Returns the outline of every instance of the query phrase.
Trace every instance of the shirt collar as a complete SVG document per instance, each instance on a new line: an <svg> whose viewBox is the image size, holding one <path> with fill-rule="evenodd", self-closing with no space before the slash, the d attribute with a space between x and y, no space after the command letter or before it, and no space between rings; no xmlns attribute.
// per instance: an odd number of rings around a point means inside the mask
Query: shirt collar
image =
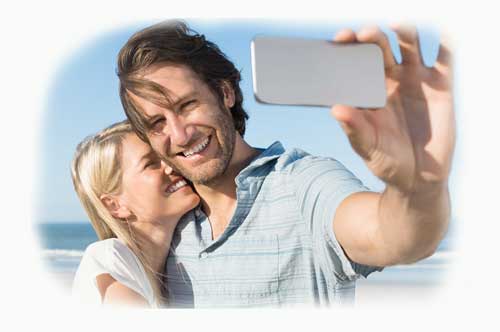
<svg viewBox="0 0 500 332"><path fill-rule="evenodd" d="M260 153L255 159L251 161L249 165L248 165L242 170L240 172L236 178L235 181L237 185L240 185L243 180L248 177L254 172L258 169L267 164L279 158L285 151L283 145L278 140L272 144L266 149L257 148Z"/></svg>

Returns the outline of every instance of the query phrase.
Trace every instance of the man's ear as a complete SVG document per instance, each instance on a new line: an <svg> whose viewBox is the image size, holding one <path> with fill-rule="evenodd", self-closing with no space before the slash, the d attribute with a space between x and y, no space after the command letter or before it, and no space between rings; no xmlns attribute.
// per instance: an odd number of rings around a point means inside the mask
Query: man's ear
<svg viewBox="0 0 500 332"><path fill-rule="evenodd" d="M234 106L235 102L235 95L234 90L229 82L225 81L223 81L221 86L224 98L224 102L225 106L229 109Z"/></svg>
<svg viewBox="0 0 500 332"><path fill-rule="evenodd" d="M131 217L132 214L130 210L120 202L120 198L115 195L107 194L103 194L100 198L101 201L114 218L125 219Z"/></svg>

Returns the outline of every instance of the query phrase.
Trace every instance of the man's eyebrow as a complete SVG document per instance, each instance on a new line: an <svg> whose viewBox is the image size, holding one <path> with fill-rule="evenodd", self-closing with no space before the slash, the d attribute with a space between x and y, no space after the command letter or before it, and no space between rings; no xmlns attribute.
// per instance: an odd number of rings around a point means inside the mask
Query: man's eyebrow
<svg viewBox="0 0 500 332"><path fill-rule="evenodd" d="M186 94L178 99L172 103L172 106L176 106L181 103L187 100L188 99L193 98L198 96L198 95L197 91L193 91L186 93Z"/></svg>
<svg viewBox="0 0 500 332"><path fill-rule="evenodd" d="M146 114L144 114L144 117L149 124L150 124L156 120L157 119L161 117L163 115L157 114L150 116Z"/></svg>
<svg viewBox="0 0 500 332"><path fill-rule="evenodd" d="M171 108L175 107L189 99L198 97L198 92L196 91L191 91L169 104L168 107L172 107ZM144 116L147 122L150 124L156 120L158 118L162 116L158 114L155 114L150 116L146 113L144 111ZM162 106L156 105L160 108Z"/></svg>

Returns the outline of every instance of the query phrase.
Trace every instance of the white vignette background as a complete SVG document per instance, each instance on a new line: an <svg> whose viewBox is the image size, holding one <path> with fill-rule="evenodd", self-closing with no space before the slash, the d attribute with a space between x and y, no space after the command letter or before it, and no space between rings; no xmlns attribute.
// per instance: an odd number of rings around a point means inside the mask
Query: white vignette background
<svg viewBox="0 0 500 332"><path fill-rule="evenodd" d="M82 3L44 1L38 4L20 3L6 8L1 15L1 62L2 127L0 175L3 236L0 249L2 266L0 295L3 311L1 325L19 328L34 324L39 329L83 331L112 329L126 330L211 328L245 331L256 328L301 330L315 328L406 330L469 328L489 329L495 325L496 300L500 294L496 280L498 269L497 250L499 222L495 192L498 183L496 157L498 107L496 85L499 76L497 62L500 57L493 29L496 24L495 10L481 1L466 5L439 4L435 1L377 1L369 2L309 1L297 5L278 1L265 3L225 1L170 3L166 1L108 3L93 1ZM457 134L460 169L453 208L459 220L455 260L446 277L448 281L431 302L424 305L404 303L383 303L361 309L317 309L269 310L127 311L107 308L90 310L73 305L57 283L49 279L39 253L38 239L34 229L37 176L37 161L44 156L38 150L41 124L47 103L48 89L57 72L68 57L88 42L107 32L140 22L165 19L170 17L199 18L233 18L246 17L300 19L322 18L347 23L357 22L366 23L414 22L435 27L452 37L455 56L455 90L457 109Z"/></svg>

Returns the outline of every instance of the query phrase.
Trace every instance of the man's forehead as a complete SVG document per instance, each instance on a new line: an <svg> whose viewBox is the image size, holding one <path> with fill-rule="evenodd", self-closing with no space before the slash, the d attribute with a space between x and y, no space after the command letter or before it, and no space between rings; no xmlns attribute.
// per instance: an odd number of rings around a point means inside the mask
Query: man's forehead
<svg viewBox="0 0 500 332"><path fill-rule="evenodd" d="M140 105L140 110L146 118L150 118L155 116L159 112L163 112L165 107L174 107L189 98L197 97L198 95L196 89L187 89L185 93L172 93L170 90L168 91L169 99L168 101L166 100L160 104L142 97L130 92L130 96L136 104Z"/></svg>
<svg viewBox="0 0 500 332"><path fill-rule="evenodd" d="M188 66L180 64L162 63L153 65L144 70L140 78L147 80L155 82L162 85L165 84L189 84L200 83L199 79L195 72L191 70Z"/></svg>
<svg viewBox="0 0 500 332"><path fill-rule="evenodd" d="M129 91L131 98L140 105L143 112L146 117L150 117L155 115L157 111L161 110L165 104L172 106L189 97L195 97L202 89L201 85L203 84L192 70L183 65L169 64L164 64L160 65L156 65L152 68L148 69L140 78L144 80L153 82L161 86L164 92L168 96L168 100L162 101L160 106L154 101L144 97L139 96L134 93ZM163 99L161 96L157 99Z"/></svg>

